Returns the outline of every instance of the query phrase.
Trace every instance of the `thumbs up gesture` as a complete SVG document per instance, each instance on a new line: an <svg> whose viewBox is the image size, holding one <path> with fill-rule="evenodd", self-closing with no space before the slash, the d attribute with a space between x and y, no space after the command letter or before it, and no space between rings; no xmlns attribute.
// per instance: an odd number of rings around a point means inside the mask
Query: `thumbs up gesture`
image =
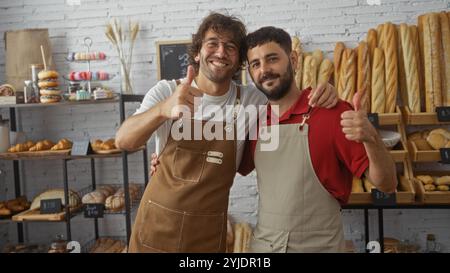
<svg viewBox="0 0 450 273"><path fill-rule="evenodd" d="M368 119L367 114L361 107L361 96L362 92L356 92L353 98L352 103L353 101L354 110L344 112L341 116L341 122L342 130L348 140L351 140L360 143L364 142L371 143L375 143L378 134L376 130L372 125Z"/></svg>
<svg viewBox="0 0 450 273"><path fill-rule="evenodd" d="M185 79L179 84L174 92L168 99L164 101L162 109L163 115L167 118L175 120L179 119L182 115L183 112L190 112L192 116L196 108L200 105L194 105L195 99L197 97L201 97L203 94L203 92L196 88L190 86L195 77L195 71L193 67L189 66L187 71L187 75Z"/></svg>

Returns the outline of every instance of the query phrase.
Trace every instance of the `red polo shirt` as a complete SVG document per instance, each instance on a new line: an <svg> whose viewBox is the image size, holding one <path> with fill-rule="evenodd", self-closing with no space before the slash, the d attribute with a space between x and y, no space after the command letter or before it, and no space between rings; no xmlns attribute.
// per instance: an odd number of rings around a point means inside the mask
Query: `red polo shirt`
<svg viewBox="0 0 450 273"><path fill-rule="evenodd" d="M346 139L340 124L341 118L341 114L346 111L352 110L352 106L348 103L340 100L335 107L331 109L319 108L313 108L310 117L307 121L309 128L308 136L310 155L315 173L325 188L342 204L346 204L351 191L353 175L360 178L369 165L369 162L363 144L352 141ZM301 123L302 119L302 115L308 111L308 95L312 89L305 89L300 96L297 102L287 111L281 117L278 124L290 124ZM247 141L242 161L238 171L245 176L254 169L254 154L256 146L256 140ZM270 124L270 115L271 111L268 111L268 124Z"/></svg>

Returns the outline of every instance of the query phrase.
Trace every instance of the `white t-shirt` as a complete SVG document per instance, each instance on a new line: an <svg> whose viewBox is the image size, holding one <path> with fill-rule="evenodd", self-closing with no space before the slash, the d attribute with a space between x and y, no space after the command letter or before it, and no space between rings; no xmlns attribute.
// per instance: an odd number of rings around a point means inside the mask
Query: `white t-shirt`
<svg viewBox="0 0 450 273"><path fill-rule="evenodd" d="M237 92L237 83L231 82L230 87L226 94L219 96L212 96L204 94L201 100L202 111L194 113L194 118L198 120L205 120L222 121L215 117L211 118L211 114L215 111L208 111L213 109L207 106L217 105L226 110L222 116L227 121L233 120L233 105L235 105ZM142 113L170 97L176 89L176 80L169 81L165 80L161 80L147 92L140 106L134 114ZM245 135L251 130L255 130L257 116L249 114L241 107L237 117L238 120L246 116L248 120L247 126L244 122L237 122L237 131L238 135L237 139L236 168L240 165L245 143ZM267 98L253 85L240 86L240 102L243 107L250 105L254 105L258 110L258 105L267 105ZM167 142L171 128L172 120L166 120L154 133L156 146L154 151L158 154L162 151ZM190 86L197 87L194 80Z"/></svg>

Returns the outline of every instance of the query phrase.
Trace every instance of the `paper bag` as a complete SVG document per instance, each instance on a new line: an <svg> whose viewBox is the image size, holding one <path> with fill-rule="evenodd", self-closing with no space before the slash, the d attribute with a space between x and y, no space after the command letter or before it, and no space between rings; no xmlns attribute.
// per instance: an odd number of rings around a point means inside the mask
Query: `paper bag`
<svg viewBox="0 0 450 273"><path fill-rule="evenodd" d="M31 80L31 64L43 64L40 46L43 46L45 54L47 66L51 66L52 58L52 54L49 36L48 29L23 29L25 30L10 31L6 32L4 37L5 41L6 65L6 82L12 85L17 90L23 90L25 80Z"/></svg>

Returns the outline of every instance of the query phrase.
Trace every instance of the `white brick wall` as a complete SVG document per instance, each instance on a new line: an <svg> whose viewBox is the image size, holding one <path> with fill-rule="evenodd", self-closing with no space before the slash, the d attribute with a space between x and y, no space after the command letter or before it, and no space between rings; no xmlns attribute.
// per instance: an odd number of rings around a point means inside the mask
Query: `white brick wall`
<svg viewBox="0 0 450 273"><path fill-rule="evenodd" d="M105 51L109 57L105 62L94 64L92 69L104 69L116 75L119 69L117 54L104 35L105 24L112 18L140 20L141 28L136 45L132 75L136 93L144 94L156 81L156 51L154 45L157 40L189 39L196 29L200 20L212 10L226 11L239 17L246 23L250 32L264 25L275 25L301 37L305 50L309 51L318 48L325 50L329 58L336 41L343 41L352 46L365 37L366 30L386 21L415 23L418 15L427 11L450 10L449 0L381 0L382 6L370 6L363 0L306 0L302 1L288 0L269 1L249 0L210 1L206 0L127 0L81 0L81 6L68 6L65 0L0 0L0 37L5 31L27 28L48 28L53 48L53 57L57 70L64 74L75 69L84 69L84 65L67 63L64 58L68 52L84 50L82 43L85 36L90 36L94 42L92 50ZM107 104L98 106L61 107L20 110L18 114L22 121L20 127L28 136L36 139L46 137L54 139L67 136L75 139L106 138L114 135L119 120L118 105ZM402 239L415 240L423 246L426 233L434 233L448 252L450 248L450 218L448 210L396 210L385 212L385 235ZM30 197L48 187L61 186L62 178L61 162L50 162L26 161L24 165L22 188ZM237 176L231 192L230 212L235 220L244 220L254 224L256 220L257 197L254 173L248 177ZM107 159L96 162L98 183L121 183L121 160ZM355 240L362 251L363 215L361 211L344 211L346 238ZM35 223L26 225L30 241L48 241L58 233L64 233L64 225ZM71 187L78 189L89 184L90 174L89 161L74 161L69 163L69 178ZM14 194L10 162L0 160L0 168L4 173L0 178L0 199L11 198ZM73 226L74 237L84 242L91 238L93 229L83 218L75 218ZM104 220L101 230L114 235L124 234L123 217L119 216ZM140 154L130 158L130 174L132 180L143 182L142 158ZM15 225L0 224L0 248L7 242L15 242ZM5 70L4 43L0 43L0 83L4 82ZM371 239L377 239L376 211L371 213ZM115 78L107 84L116 90L119 86L119 77ZM9 111L1 108L0 113L7 118ZM133 104L127 112L131 112L138 106ZM155 143L151 142L151 151Z"/></svg>

